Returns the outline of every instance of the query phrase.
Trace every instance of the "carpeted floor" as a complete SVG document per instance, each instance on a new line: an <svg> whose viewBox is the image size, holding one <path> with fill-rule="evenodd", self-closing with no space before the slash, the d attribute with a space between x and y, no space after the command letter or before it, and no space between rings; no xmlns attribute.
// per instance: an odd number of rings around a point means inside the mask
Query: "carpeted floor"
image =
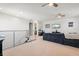
<svg viewBox="0 0 79 59"><path fill-rule="evenodd" d="M3 50L3 55L6 56L79 56L79 48L72 47L63 45L56 43L42 40L42 38L40 38L36 40L28 43L26 43L22 45L18 46L14 48L8 49L4 51Z"/></svg>

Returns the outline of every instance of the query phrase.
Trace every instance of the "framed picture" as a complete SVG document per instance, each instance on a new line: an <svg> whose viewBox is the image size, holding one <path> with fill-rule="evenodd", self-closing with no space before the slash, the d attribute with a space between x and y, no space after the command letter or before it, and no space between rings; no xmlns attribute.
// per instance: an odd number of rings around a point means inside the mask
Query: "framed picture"
<svg viewBox="0 0 79 59"><path fill-rule="evenodd" d="M46 24L45 27L46 28L50 28L50 24Z"/></svg>
<svg viewBox="0 0 79 59"><path fill-rule="evenodd" d="M73 27L73 22L69 22L68 25L68 27Z"/></svg>
<svg viewBox="0 0 79 59"><path fill-rule="evenodd" d="M60 24L52 24L52 28L57 29L59 29L61 27Z"/></svg>

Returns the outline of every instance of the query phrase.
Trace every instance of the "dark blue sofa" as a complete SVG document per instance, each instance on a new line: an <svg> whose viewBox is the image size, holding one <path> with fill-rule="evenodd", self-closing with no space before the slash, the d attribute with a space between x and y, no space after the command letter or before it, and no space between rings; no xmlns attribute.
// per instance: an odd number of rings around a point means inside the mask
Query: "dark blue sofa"
<svg viewBox="0 0 79 59"><path fill-rule="evenodd" d="M45 40L58 43L65 45L67 45L79 48L79 40L77 39L71 39L65 38L65 37L64 33L44 33L43 36L43 40Z"/></svg>
<svg viewBox="0 0 79 59"><path fill-rule="evenodd" d="M60 33L44 33L43 35L43 39L46 40L54 42L63 44L64 42L64 40L65 38L63 33L58 34Z"/></svg>
<svg viewBox="0 0 79 59"><path fill-rule="evenodd" d="M64 43L64 45L69 45L70 46L79 48L79 39L69 39L65 38Z"/></svg>

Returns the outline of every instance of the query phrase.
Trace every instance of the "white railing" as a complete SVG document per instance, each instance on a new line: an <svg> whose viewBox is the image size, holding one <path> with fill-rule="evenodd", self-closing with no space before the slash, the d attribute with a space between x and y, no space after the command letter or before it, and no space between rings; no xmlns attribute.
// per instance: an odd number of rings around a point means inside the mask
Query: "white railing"
<svg viewBox="0 0 79 59"><path fill-rule="evenodd" d="M27 39L28 41L29 35L28 31L29 32L28 30L3 30L5 31L0 31L0 35L4 35L5 36L5 40L3 42L3 50L8 49L13 47L17 47L15 46L19 45L23 44Z"/></svg>

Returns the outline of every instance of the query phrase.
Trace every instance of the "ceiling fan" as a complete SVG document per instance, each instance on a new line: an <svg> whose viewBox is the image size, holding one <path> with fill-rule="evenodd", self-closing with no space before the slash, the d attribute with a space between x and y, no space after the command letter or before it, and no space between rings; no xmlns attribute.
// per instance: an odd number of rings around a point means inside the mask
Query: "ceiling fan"
<svg viewBox="0 0 79 59"><path fill-rule="evenodd" d="M46 3L42 5L41 6L41 7L50 6L50 7L55 6L53 7L58 7L58 4L56 3Z"/></svg>
<svg viewBox="0 0 79 59"><path fill-rule="evenodd" d="M57 16L55 17L62 18L60 17L65 17L65 14L59 13L55 15Z"/></svg>

